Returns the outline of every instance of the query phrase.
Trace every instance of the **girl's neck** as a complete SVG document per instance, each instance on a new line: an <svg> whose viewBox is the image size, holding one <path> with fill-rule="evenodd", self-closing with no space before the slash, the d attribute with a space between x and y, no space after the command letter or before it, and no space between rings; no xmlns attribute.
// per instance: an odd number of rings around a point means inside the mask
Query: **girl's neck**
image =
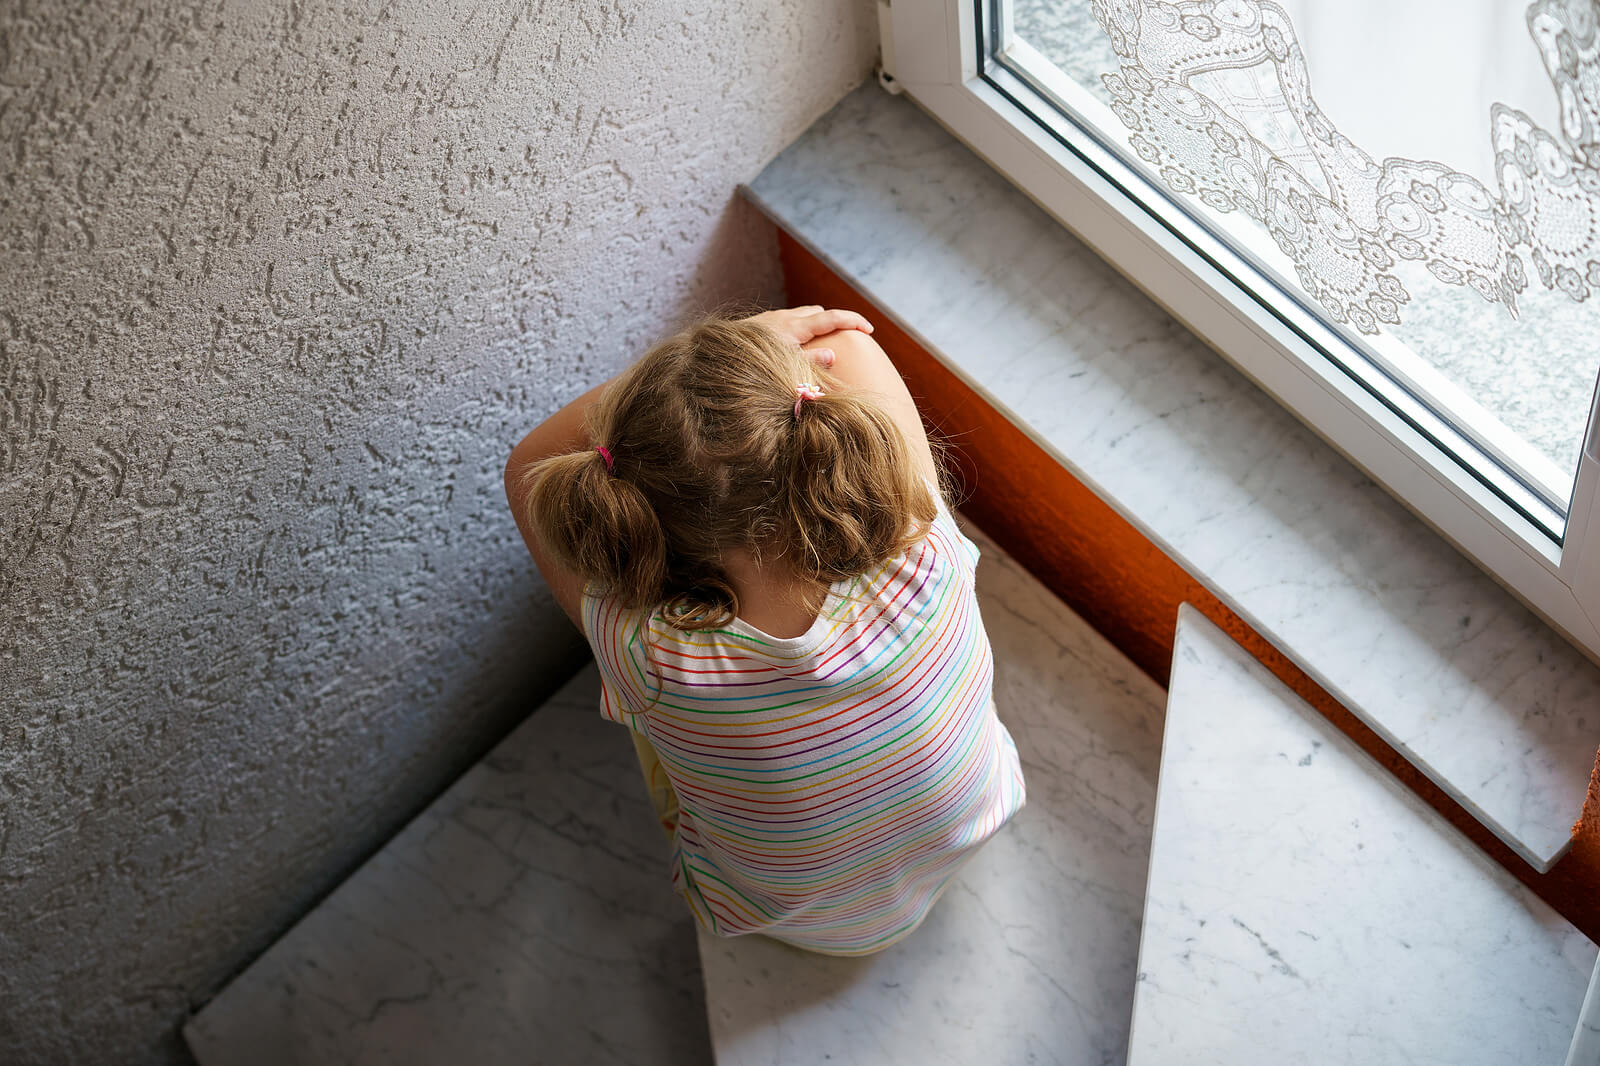
<svg viewBox="0 0 1600 1066"><path fill-rule="evenodd" d="M738 617L767 635L778 638L798 637L809 631L825 601L827 590L797 578L789 568L770 562L763 568L746 550L734 549L723 554L722 566L738 598Z"/></svg>

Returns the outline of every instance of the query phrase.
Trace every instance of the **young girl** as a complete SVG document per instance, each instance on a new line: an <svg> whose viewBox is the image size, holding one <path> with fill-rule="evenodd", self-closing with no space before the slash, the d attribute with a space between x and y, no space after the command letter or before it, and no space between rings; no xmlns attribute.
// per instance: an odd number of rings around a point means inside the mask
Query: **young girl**
<svg viewBox="0 0 1600 1066"><path fill-rule="evenodd" d="M973 589L977 549L958 529L940 495L937 468L913 400L861 315L807 306L738 320L712 317L658 344L629 369L554 414L517 446L507 467L507 496L538 568L592 647L602 680L602 715L630 728L659 814L673 841L672 880L700 923L715 935L762 933L808 950L849 956L878 951L913 931L965 859L1023 805L1024 787L1016 750L992 703L992 658Z"/></svg>

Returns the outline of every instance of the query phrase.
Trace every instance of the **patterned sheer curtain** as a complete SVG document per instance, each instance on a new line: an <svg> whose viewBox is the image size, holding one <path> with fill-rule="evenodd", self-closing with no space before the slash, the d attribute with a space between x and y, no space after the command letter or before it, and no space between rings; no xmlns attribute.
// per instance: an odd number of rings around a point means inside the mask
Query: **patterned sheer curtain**
<svg viewBox="0 0 1600 1066"><path fill-rule="evenodd" d="M1244 256L1271 283L1247 289L1270 306L1285 297L1341 330L1358 357L1400 387L1546 504L1559 523L1569 500L1600 361L1600 66L1600 0L1187 0L988 0L994 13L993 54L1085 132L1140 171L1155 188L1136 195L1157 215L1186 214Z"/></svg>
<svg viewBox="0 0 1600 1066"><path fill-rule="evenodd" d="M1439 284L1467 287L1514 315L1530 277L1581 302L1600 286L1600 33L1592 0L1539 0L1527 9L1527 27L1559 101L1561 129L1550 132L1511 104L1495 103L1487 119L1497 185L1491 188L1447 161L1393 157L1377 160L1318 107L1301 43L1284 8L1265 0L1170 4L1145 0L1094 0L1093 13L1119 60L1119 69L1101 76L1132 147L1172 192L1220 212L1241 211L1263 225L1328 317L1369 334L1399 322L1411 295L1392 269L1400 259L1421 262Z"/></svg>

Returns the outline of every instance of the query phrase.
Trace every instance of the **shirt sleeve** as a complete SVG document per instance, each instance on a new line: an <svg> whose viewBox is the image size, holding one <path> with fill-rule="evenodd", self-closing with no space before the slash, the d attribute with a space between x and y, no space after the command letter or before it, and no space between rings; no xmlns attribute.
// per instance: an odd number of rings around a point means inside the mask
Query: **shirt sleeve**
<svg viewBox="0 0 1600 1066"><path fill-rule="evenodd" d="M628 727L642 734L646 732L644 713L649 704L648 661L644 653L644 643L648 638L648 612L624 609L608 598L592 595L585 591L580 602L584 632L595 658L601 680L600 714L605 719Z"/></svg>
<svg viewBox="0 0 1600 1066"><path fill-rule="evenodd" d="M929 536L935 551L953 558L969 582L974 581L980 554L979 548L961 529L936 485L931 482L926 482L934 496L937 512Z"/></svg>

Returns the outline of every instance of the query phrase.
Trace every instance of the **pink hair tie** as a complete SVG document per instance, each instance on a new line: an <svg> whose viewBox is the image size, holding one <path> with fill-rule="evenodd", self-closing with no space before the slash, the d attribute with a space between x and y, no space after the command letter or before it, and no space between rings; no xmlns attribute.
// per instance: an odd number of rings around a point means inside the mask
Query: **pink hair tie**
<svg viewBox="0 0 1600 1066"><path fill-rule="evenodd" d="M604 446L597 446L594 450L599 453L604 461L609 473L614 473L614 466L612 454L609 449Z"/></svg>
<svg viewBox="0 0 1600 1066"><path fill-rule="evenodd" d="M821 398L826 394L816 386L810 383L803 382L796 385L797 398L794 407L794 415L797 419L800 415L802 403L807 400L816 400Z"/></svg>

